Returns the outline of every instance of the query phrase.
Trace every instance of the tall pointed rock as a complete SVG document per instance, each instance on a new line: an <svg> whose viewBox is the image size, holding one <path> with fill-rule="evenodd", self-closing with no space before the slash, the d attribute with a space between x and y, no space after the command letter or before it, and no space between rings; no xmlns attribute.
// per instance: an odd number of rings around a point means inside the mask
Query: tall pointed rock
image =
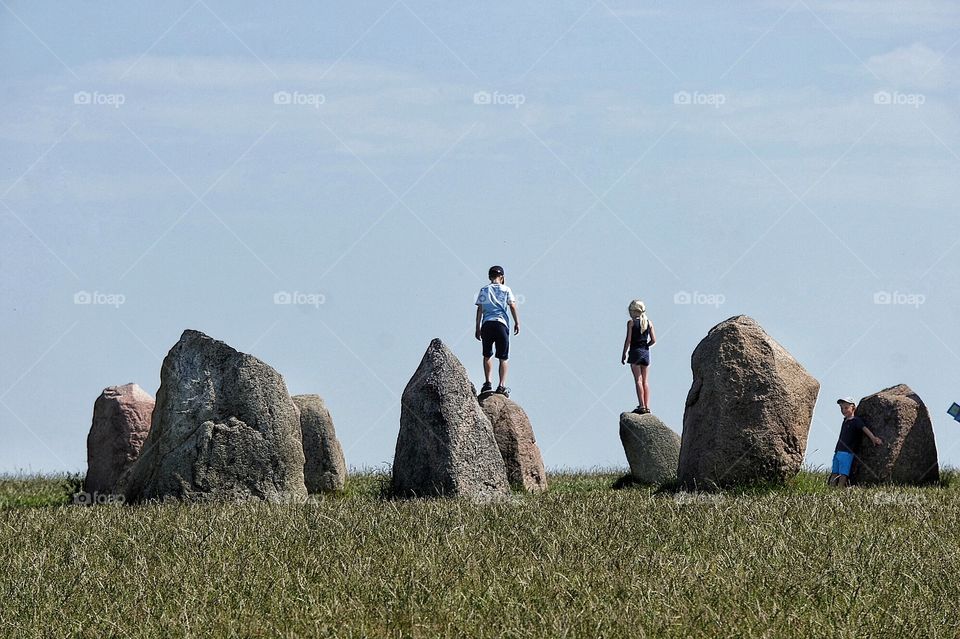
<svg viewBox="0 0 960 639"><path fill-rule="evenodd" d="M478 403L475 390L461 362L440 339L433 339L427 349L418 368L403 391L400 426L392 472L392 492L399 496L437 496L484 497L510 493L504 462L496 442L492 425Z"/></svg>

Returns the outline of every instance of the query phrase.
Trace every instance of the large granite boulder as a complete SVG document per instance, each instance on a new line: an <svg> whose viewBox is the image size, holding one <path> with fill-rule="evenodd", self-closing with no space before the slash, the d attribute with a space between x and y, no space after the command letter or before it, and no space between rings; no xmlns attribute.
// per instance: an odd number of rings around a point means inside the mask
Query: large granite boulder
<svg viewBox="0 0 960 639"><path fill-rule="evenodd" d="M155 399L134 382L123 385L106 387L95 402L91 427L87 439L87 450L88 468L84 482L84 489L87 493L112 494L116 492L119 477L137 460L150 429Z"/></svg>
<svg viewBox="0 0 960 639"><path fill-rule="evenodd" d="M676 479L681 443L681 437L652 414L637 414L630 411L620 414L619 434L629 465L632 479L640 483L659 485L671 482Z"/></svg>
<svg viewBox="0 0 960 639"><path fill-rule="evenodd" d="M861 400L856 414L864 420L873 434L882 439L884 443L876 447L864 436L861 449L851 475L851 483L866 484L890 483L895 484L923 484L939 481L938 457L931 419L927 409L921 398L906 385L901 384L881 391Z"/></svg>
<svg viewBox="0 0 960 639"><path fill-rule="evenodd" d="M507 478L513 488L534 492L547 490L547 478L542 456L536 441L530 420L524 410L515 402L503 395L493 394L484 398L480 403L483 410L492 423L495 438L506 468Z"/></svg>
<svg viewBox="0 0 960 639"><path fill-rule="evenodd" d="M226 344L195 330L186 330L164 359L151 429L140 456L124 481L127 502L170 498L204 501L226 501L260 499L275 502L305 500L304 460L297 409L280 374L258 358L237 351Z"/></svg>
<svg viewBox="0 0 960 639"><path fill-rule="evenodd" d="M678 473L678 478L685 487L707 489L764 482L781 482L795 475L801 468L819 384L801 365L754 320L745 316L736 316L715 326L695 349L691 359L693 383L686 400Z"/></svg>
<svg viewBox="0 0 960 639"><path fill-rule="evenodd" d="M304 473L306 488L309 493L316 493L343 490L347 472L343 451L337 438L332 419L322 398L317 394L293 395L294 401L299 411L302 443L305 458Z"/></svg>
<svg viewBox="0 0 960 639"><path fill-rule="evenodd" d="M479 405L474 387L460 361L439 339L433 339L427 349L418 368L402 393L400 428L392 471L392 493L398 496L436 496L489 497L510 493L504 462L497 445L491 423Z"/></svg>

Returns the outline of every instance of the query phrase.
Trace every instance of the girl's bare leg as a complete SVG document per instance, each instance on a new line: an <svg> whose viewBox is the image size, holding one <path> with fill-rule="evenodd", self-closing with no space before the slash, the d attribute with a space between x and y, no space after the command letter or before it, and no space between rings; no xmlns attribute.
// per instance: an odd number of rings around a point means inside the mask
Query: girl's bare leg
<svg viewBox="0 0 960 639"><path fill-rule="evenodd" d="M635 383L635 388L638 399L638 406L645 407L642 375L641 368L646 368L632 363L631 370L633 374Z"/></svg>
<svg viewBox="0 0 960 639"><path fill-rule="evenodd" d="M642 398L642 405L649 410L650 408L650 391L648 381L648 366L640 366L641 379L640 380L638 389L639 393Z"/></svg>

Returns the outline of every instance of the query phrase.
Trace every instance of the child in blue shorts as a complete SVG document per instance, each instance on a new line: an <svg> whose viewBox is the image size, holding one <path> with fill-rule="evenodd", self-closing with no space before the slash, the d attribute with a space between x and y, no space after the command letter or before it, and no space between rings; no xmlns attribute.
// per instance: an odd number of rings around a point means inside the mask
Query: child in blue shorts
<svg viewBox="0 0 960 639"><path fill-rule="evenodd" d="M842 487L848 486L852 467L855 457L859 454L863 434L867 435L875 447L884 442L872 433L862 418L856 416L856 405L852 397L847 397L836 400L844 417L833 459L831 474L827 484Z"/></svg>

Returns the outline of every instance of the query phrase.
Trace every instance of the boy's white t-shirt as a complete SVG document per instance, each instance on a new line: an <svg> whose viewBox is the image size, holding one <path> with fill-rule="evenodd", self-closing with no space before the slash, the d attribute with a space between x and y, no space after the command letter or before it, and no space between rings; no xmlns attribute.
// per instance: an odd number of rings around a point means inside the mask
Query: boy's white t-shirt
<svg viewBox="0 0 960 639"><path fill-rule="evenodd" d="M499 321L503 323L509 328L510 324L508 310L508 304L516 302L516 298L508 286L500 284L491 283L481 288L474 303L482 308L482 323L488 321Z"/></svg>

